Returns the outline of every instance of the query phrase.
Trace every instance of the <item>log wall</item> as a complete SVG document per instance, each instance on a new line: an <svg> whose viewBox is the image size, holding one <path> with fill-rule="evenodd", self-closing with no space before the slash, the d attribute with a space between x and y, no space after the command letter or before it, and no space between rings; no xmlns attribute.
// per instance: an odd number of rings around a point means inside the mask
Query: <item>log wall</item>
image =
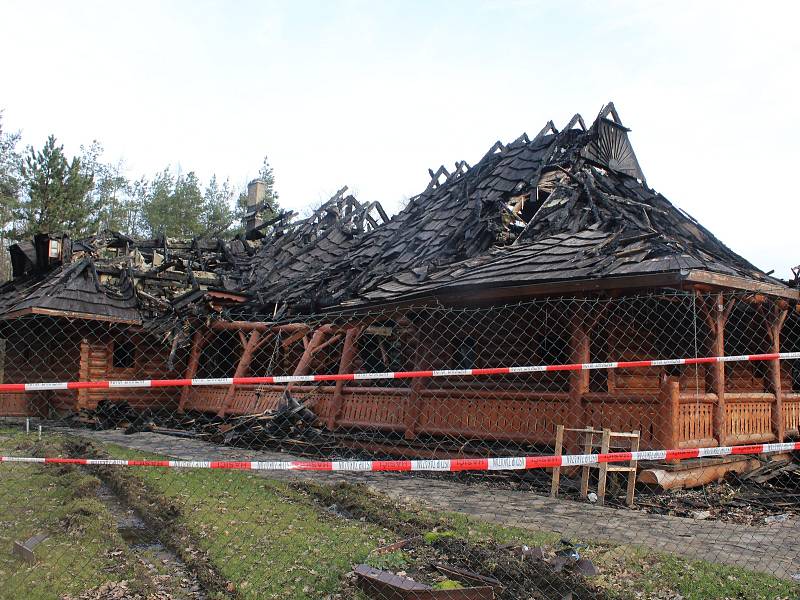
<svg viewBox="0 0 800 600"><path fill-rule="evenodd" d="M174 369L170 370L167 365L171 347L159 340L154 340L140 334L130 334L130 341L135 349L133 356L133 364L128 367L114 366L114 343L124 343L126 333L114 335L112 339L106 339L93 335L86 336L81 340L80 353L80 380L85 381L158 379L182 377L186 364L184 355L180 353ZM86 390L79 390L77 394L71 392L71 408L80 408L93 409L103 399L130 403L133 408L149 408L170 411L176 410L181 388L168 388L129 388Z"/></svg>

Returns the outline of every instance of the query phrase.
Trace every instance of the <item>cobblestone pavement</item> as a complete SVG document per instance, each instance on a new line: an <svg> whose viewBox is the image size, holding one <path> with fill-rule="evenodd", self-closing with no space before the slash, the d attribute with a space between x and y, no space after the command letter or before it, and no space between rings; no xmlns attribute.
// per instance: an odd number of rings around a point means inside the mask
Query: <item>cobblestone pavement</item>
<svg viewBox="0 0 800 600"><path fill-rule="evenodd" d="M762 526L748 526L715 521L649 514L638 511L609 508L585 503L546 497L531 492L499 489L472 484L393 473L350 473L275 471L263 474L270 478L313 478L316 482L331 483L342 481L364 483L371 489L403 502L409 502L439 510L465 513L490 522L558 533L564 537L622 544L631 544L708 561L725 563L786 577L800 572L800 551L796 541L800 533L800 521L794 519ZM197 440L180 438L152 433L125 434L114 430L98 432L81 429L65 431L87 438L184 460L216 459L223 460L292 460L298 458L287 454L224 447Z"/></svg>

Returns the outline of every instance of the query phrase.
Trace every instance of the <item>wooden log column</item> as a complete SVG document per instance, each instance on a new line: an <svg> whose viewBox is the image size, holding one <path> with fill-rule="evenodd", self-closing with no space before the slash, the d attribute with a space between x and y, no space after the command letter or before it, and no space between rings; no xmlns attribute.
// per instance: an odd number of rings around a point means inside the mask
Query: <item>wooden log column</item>
<svg viewBox="0 0 800 600"><path fill-rule="evenodd" d="M769 387L775 398L771 415L772 419L772 429L778 442L783 442L785 438L785 421L783 413L781 374L781 363L780 359L770 360L770 370ZM771 346L770 353L780 353L780 337L783 326L788 315L788 303L774 303L766 319L767 331Z"/></svg>
<svg viewBox="0 0 800 600"><path fill-rule="evenodd" d="M346 330L342 353L340 360L338 374L347 374L352 372L352 367L357 349L356 342L363 328L356 326ZM344 395L345 381L339 379L336 383L330 412L327 423L328 429L333 430L344 403Z"/></svg>
<svg viewBox="0 0 800 600"><path fill-rule="evenodd" d="M419 418L422 411L422 402L424 402L422 395L427 379L419 377L412 378L410 393L406 401L406 405L404 419L404 438L410 440L416 438L419 422ZM415 344L414 351L414 371L426 370L427 362L427 349L422 342L417 328L414 335Z"/></svg>
<svg viewBox="0 0 800 600"><path fill-rule="evenodd" d="M196 376L199 366L203 348L210 336L209 332L203 329L199 329L193 334L192 346L185 374L185 379L192 379ZM190 386L186 386L181 391L178 409L178 413L183 413L192 389Z"/></svg>
<svg viewBox="0 0 800 600"><path fill-rule="evenodd" d="M89 366L90 354L90 344L88 339L83 337L80 346L79 381L90 381L90 370ZM76 410L77 411L88 407L89 393L89 389L79 389L77 393Z"/></svg>
<svg viewBox="0 0 800 600"><path fill-rule="evenodd" d="M735 299L731 298L726 302L721 291L710 298L697 294L698 305L710 330L709 351L711 356L724 356L724 333L727 320L735 304ZM725 363L713 363L710 370L712 388L717 397L713 419L714 435L719 445L725 445L727 437L727 416L725 402Z"/></svg>
<svg viewBox="0 0 800 600"><path fill-rule="evenodd" d="M308 375L314 353L322 346L325 337L329 331L329 327L324 326L317 329L314 333L311 339L306 345L303 353L293 373L294 376ZM289 391L294 388L296 384L287 384L286 390Z"/></svg>
<svg viewBox="0 0 800 600"><path fill-rule="evenodd" d="M591 325L588 321L587 311L579 305L573 312L570 322L570 363L590 363L590 333ZM568 428L575 429L582 429L585 425L585 411L583 401L584 394L589 391L590 374L588 370L569 371L569 401ZM569 452L575 452L579 450L577 441L568 443L567 447Z"/></svg>
<svg viewBox="0 0 800 600"><path fill-rule="evenodd" d="M663 409L659 426L660 433L658 442L663 448L668 449L678 448L680 443L680 390L678 381L671 377L665 377L661 387L660 397Z"/></svg>
<svg viewBox="0 0 800 600"><path fill-rule="evenodd" d="M261 339L261 332L257 329L253 329L247 337L240 332L240 335L243 342L243 352L235 372L234 377L243 377L247 375L250 364ZM236 393L236 384L231 384L227 390L220 409L217 416L224 417L230 408Z"/></svg>

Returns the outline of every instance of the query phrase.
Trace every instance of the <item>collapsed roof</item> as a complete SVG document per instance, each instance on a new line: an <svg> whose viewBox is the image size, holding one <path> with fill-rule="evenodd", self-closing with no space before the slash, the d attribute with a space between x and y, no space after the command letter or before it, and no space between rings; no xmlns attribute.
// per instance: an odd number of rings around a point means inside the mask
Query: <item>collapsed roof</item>
<svg viewBox="0 0 800 600"><path fill-rule="evenodd" d="M32 243L28 242L12 245L10 249L14 262L14 278L0 287L0 317L5 318L27 314L58 315L139 324L149 319L176 312L179 307L188 306L198 297L197 292L224 288L226 281L225 273L232 270L238 248L236 243L227 244L217 241L198 240L182 242L161 238L149 240L135 240L115 232L105 232L96 236L74 241L64 236L41 234Z"/></svg>
<svg viewBox="0 0 800 600"><path fill-rule="evenodd" d="M389 303L461 291L549 282L573 282L649 274L676 274L673 282L694 272L713 273L733 278L728 284L754 283L780 291L787 288L778 280L770 277L724 245L713 234L646 184L645 178L614 104L607 104L588 129L578 114L559 132L551 120L533 139L524 134L510 144L495 143L474 166L459 161L451 171L443 166L432 172L429 186L390 221L361 237L336 260L326 261L317 269L305 272L303 280L294 285L263 288L258 301L262 310L271 303L287 303L302 311L363 304Z"/></svg>
<svg viewBox="0 0 800 600"><path fill-rule="evenodd" d="M33 241L21 242L10 247L15 278L0 286L0 319L30 314L57 315L142 325L166 317L196 316L220 310L226 304L243 301L252 296L257 299L263 290L296 286L311 273L342 258L359 237L388 221L388 217L378 202L360 204L344 187L306 219L290 222L286 212L258 226L257 233L227 241L216 239L173 240L162 237L149 240L136 240L116 232L107 232L81 240L71 240L65 236L41 234Z"/></svg>
<svg viewBox="0 0 800 600"><path fill-rule="evenodd" d="M520 287L550 283L550 293L598 287L600 282L623 287L623 280L636 279L641 287L661 287L691 281L744 289L758 289L796 299L798 293L754 266L719 241L713 234L646 184L645 178L615 107L609 102L588 128L578 114L560 131L551 120L533 139L524 134L509 144L496 143L473 167L463 161L431 172L428 187L390 220L377 202L361 204L343 188L306 219L291 221L291 213L282 213L233 240L134 240L113 232L78 241L44 235L11 247L15 279L0 288L0 316L8 317L27 312L60 312L126 322L141 322L165 316L207 313L231 301L250 313L278 315L278 311L307 312L352 306L394 303L428 297L438 297L503 288L513 292ZM64 244L53 258L53 242Z"/></svg>

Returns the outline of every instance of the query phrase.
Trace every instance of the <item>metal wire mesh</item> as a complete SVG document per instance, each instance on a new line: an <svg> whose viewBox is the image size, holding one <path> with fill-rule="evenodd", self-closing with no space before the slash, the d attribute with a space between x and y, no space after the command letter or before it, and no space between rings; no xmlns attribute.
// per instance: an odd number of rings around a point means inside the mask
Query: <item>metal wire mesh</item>
<svg viewBox="0 0 800 600"><path fill-rule="evenodd" d="M790 359L561 370L487 375L427 373L438 371L800 352L800 314L784 302L765 295L673 292L598 298L570 297L466 308L431 305L282 318L234 311L157 327L35 314L0 322L0 383L146 380L384 373L383 377L277 383L64 389L0 393L0 455L210 461L352 461L472 459L722 447L780 442L797 438L800 427L800 361ZM669 460L623 461L545 469L395 472L263 471L0 463L0 597L63 598L795 598L800 560L795 544L800 510L800 471L791 452L764 454L754 453Z"/></svg>

